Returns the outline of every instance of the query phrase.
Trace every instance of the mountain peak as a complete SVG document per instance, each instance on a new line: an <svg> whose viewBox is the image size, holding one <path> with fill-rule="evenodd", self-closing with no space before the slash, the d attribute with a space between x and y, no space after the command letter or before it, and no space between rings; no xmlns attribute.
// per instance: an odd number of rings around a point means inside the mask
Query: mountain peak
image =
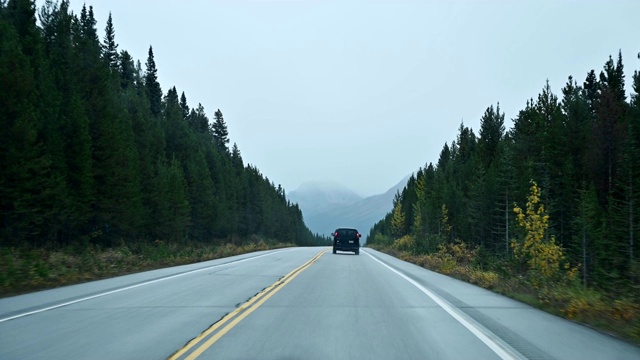
<svg viewBox="0 0 640 360"><path fill-rule="evenodd" d="M299 204L302 211L305 223L312 232L327 236L335 228L342 226L355 227L363 234L367 234L372 226L386 215L392 208L393 198L397 192L403 189L409 177L409 175L384 193L367 197L362 197L344 185L328 181L317 181L304 183L297 189L287 194L287 198L291 201Z"/></svg>
<svg viewBox="0 0 640 360"><path fill-rule="evenodd" d="M286 195L292 202L296 202L307 208L312 204L312 208L320 209L333 206L351 204L363 199L364 198L347 187L339 183L326 181L305 182L297 189Z"/></svg>

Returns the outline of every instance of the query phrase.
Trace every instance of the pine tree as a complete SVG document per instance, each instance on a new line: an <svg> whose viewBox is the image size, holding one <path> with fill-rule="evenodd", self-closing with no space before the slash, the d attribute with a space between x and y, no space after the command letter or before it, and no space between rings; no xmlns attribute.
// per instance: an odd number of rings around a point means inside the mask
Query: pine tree
<svg viewBox="0 0 640 360"><path fill-rule="evenodd" d="M394 199L393 215L391 219L391 234L396 239L401 237L406 234L406 227L405 216L402 207L401 196L397 193Z"/></svg>
<svg viewBox="0 0 640 360"><path fill-rule="evenodd" d="M505 131L504 122L504 113L500 114L500 107L498 103L495 111L492 105L487 108L483 116L480 121L480 129L478 141L478 148L483 165L486 171L488 170L496 156L498 145L502 139Z"/></svg>
<svg viewBox="0 0 640 360"><path fill-rule="evenodd" d="M562 90L563 96L561 107L566 120L566 124L565 139L573 139L564 143L566 153L569 157L571 174L573 175L573 181L581 182L586 180L586 153L588 137L593 120L585 90L576 83L572 76L569 76L567 84Z"/></svg>
<svg viewBox="0 0 640 360"><path fill-rule="evenodd" d="M431 232L435 234L437 228L437 235L442 237L442 230L439 224L439 215L441 207L444 203L444 197L442 193L438 191L437 172L436 167L430 162L424 170L424 175L426 180L427 190L427 200L426 204L427 208L427 217L426 217L428 229L432 229ZM447 240L447 237L443 237L442 240Z"/></svg>
<svg viewBox="0 0 640 360"><path fill-rule="evenodd" d="M120 84L122 89L125 90L136 85L136 70L133 58L126 50L123 50L118 57L119 59L118 71L120 76Z"/></svg>
<svg viewBox="0 0 640 360"><path fill-rule="evenodd" d="M81 12L78 31L75 35L78 46L79 54L83 61L82 65L86 68L90 68L98 65L99 61L96 61L99 57L101 53L101 47L96 27L97 21L95 20L92 6L91 5L87 11L86 5L83 5Z"/></svg>
<svg viewBox="0 0 640 360"><path fill-rule="evenodd" d="M211 127L211 131L213 135L216 144L219 149L228 152L228 146L229 140L228 135L228 130L222 114L219 108L214 114L215 119Z"/></svg>
<svg viewBox="0 0 640 360"><path fill-rule="evenodd" d="M244 166L240 151L235 141L232 147L231 158L232 156L232 162L237 174L241 172L244 167Z"/></svg>
<svg viewBox="0 0 640 360"><path fill-rule="evenodd" d="M479 222L476 226L480 231L475 232L481 237L481 243L490 248L497 244L500 241L494 237L494 232L498 218L498 214L501 213L502 207L495 207L499 200L499 189L497 169L497 164L501 160L499 152L501 143L503 139L505 131L504 122L504 113L500 113L500 107L498 102L495 111L492 105L487 108L481 120L478 142L478 156L482 165L475 170L478 175L474 184L472 193L475 198L472 208Z"/></svg>
<svg viewBox="0 0 640 360"><path fill-rule="evenodd" d="M447 203L450 214L451 224L453 228L454 236L463 239L473 239L475 236L475 231L470 221L472 217L472 210L470 202L473 182L471 180L473 179L477 181L479 160L476 153L477 140L473 130L465 126L462 122L458 130L457 140L452 148L453 160L451 166L451 183L447 185L450 199Z"/></svg>
<svg viewBox="0 0 640 360"><path fill-rule="evenodd" d="M129 119L133 131L135 152L138 158L137 166L139 174L139 181L141 192L141 201L143 205L141 216L142 220L143 238L150 237L155 233L156 222L153 215L159 211L157 199L162 197L161 189L156 186L160 181L157 177L162 173L160 167L167 163L166 152L166 140L161 121L154 121L146 95L146 90L144 85L138 81L140 73L134 67L131 72L120 81L127 84L123 89L123 111ZM120 60L125 61L126 57L122 56ZM121 65L125 69L128 65Z"/></svg>
<svg viewBox="0 0 640 360"><path fill-rule="evenodd" d="M178 94L176 88L172 87L168 91L164 99L163 119L164 131L166 138L166 144L167 158L177 158L184 164L192 147L191 140L189 137L188 124L184 119L182 113L179 103Z"/></svg>
<svg viewBox="0 0 640 360"><path fill-rule="evenodd" d="M154 117L159 117L162 111L162 91L157 76L157 70L152 47L150 45L146 65L146 70L144 80L147 95L150 105L151 112Z"/></svg>
<svg viewBox="0 0 640 360"><path fill-rule="evenodd" d="M510 230L512 226L513 219L511 207L513 200L515 171L513 166L512 149L513 144L511 137L507 134L501 143L499 152L501 156L497 161L496 167L497 175L497 184L496 211L494 215L494 224L493 234L495 237L495 249L498 254L502 252L500 249L504 249L505 254L509 254Z"/></svg>
<svg viewBox="0 0 640 360"><path fill-rule="evenodd" d="M591 70L588 74L583 86L585 93L585 97L587 101L589 108L593 116L597 115L596 114L596 110L598 98L600 90L600 84L596 75L595 70Z"/></svg>
<svg viewBox="0 0 640 360"><path fill-rule="evenodd" d="M593 175L597 186L602 195L601 202L605 204L613 186L613 180L616 175L616 160L619 150L617 146L620 135L620 124L625 116L626 98L624 90L624 77L622 73L622 65L620 57L616 67L611 56L600 73L599 90L596 106L596 120L593 131L594 146L592 147L598 168Z"/></svg>
<svg viewBox="0 0 640 360"><path fill-rule="evenodd" d="M569 205L571 205L573 188L571 182L567 181L568 170L566 139L570 137L566 132L566 118L562 112L562 108L557 96L553 93L547 80L536 102L537 113L542 123L543 132L540 136L542 151L539 162L537 179L539 179L543 198L553 223L549 224L551 228L548 233L556 236L562 246L569 237L568 230L569 216L570 212Z"/></svg>
<svg viewBox="0 0 640 360"><path fill-rule="evenodd" d="M562 144L563 150L561 157L564 161L564 166L560 169L561 173L560 182L557 184L561 187L560 198L555 202L560 204L563 211L562 215L561 224L566 226L559 230L560 242L566 249L571 250L567 254L573 263L583 262L582 254L579 250L582 244L582 240L580 236L582 229L573 225L580 212L581 200L576 184L586 184L580 186L584 189L589 182L588 175L588 161L587 157L588 139L593 122L593 113L590 108L586 92L570 75L562 91L563 95L561 106L564 119L564 132L559 140Z"/></svg>
<svg viewBox="0 0 640 360"><path fill-rule="evenodd" d="M30 0L10 0L6 2L6 7L4 10L6 13L6 18L10 23L15 31L19 40L22 53L29 60L34 61L40 56L41 46L41 36L39 30L36 25L35 8L35 2ZM34 74L35 77L38 78L38 74Z"/></svg>
<svg viewBox="0 0 640 360"><path fill-rule="evenodd" d="M416 186L415 190L416 194L416 202L412 204L413 208L413 217L411 225L412 231L418 242L422 242L426 241L427 234L429 234L429 230L427 218L428 217L427 180L422 168L416 173Z"/></svg>
<svg viewBox="0 0 640 360"><path fill-rule="evenodd" d="M628 106L624 88L624 76L621 55L616 64L611 56L600 73L598 98L596 104L596 115L592 132L592 145L589 149L592 160L591 176L596 187L604 216L603 230L596 246L596 271L600 282L618 287L628 280L629 265L628 248L628 213L622 204L629 193L633 187L633 176L629 179L628 174L635 172L633 162L628 164L633 155L635 145L628 138L632 130L627 121Z"/></svg>
<svg viewBox="0 0 640 360"><path fill-rule="evenodd" d="M208 135L212 136L209 130L209 120L201 103L199 103L197 108L191 110L188 119L191 126L196 132L204 135Z"/></svg>
<svg viewBox="0 0 640 360"><path fill-rule="evenodd" d="M447 166L451 159L451 151L447 143L445 142L441 151L439 157L437 164L437 169L440 173L444 174L447 168Z"/></svg>
<svg viewBox="0 0 640 360"><path fill-rule="evenodd" d="M417 185L417 179L416 174L412 174L407 182L405 187L400 194L396 194L396 199L394 199L394 209L395 207L395 200L400 201L402 215L404 224L403 229L403 235L407 234L411 231L412 227L412 223L415 218L415 210L413 205L417 202L417 195L416 191Z"/></svg>
<svg viewBox="0 0 640 360"><path fill-rule="evenodd" d="M52 43L53 39L56 38L55 23L58 19L59 8L63 6L68 5L68 2L64 1L59 5L57 1L51 0L45 0L43 5L40 9L38 13L38 17L41 25L41 31L45 47L45 51L49 52L51 48L48 45Z"/></svg>
<svg viewBox="0 0 640 360"><path fill-rule="evenodd" d="M108 18L105 29L105 36L103 40L102 48L103 56L109 65L110 68L114 73L118 71L119 67L119 54L117 50L118 46L115 42L115 32L113 24L111 12L110 11Z"/></svg>
<svg viewBox="0 0 640 360"><path fill-rule="evenodd" d="M188 121L188 119L190 111L189 106L188 107L186 96L184 92L182 92L180 99L180 107L182 111L183 119L186 121Z"/></svg>

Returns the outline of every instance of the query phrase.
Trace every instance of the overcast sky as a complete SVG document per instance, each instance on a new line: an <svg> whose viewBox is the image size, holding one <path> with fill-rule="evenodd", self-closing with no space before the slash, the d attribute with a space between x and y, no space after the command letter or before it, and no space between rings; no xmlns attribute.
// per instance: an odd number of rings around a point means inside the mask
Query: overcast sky
<svg viewBox="0 0 640 360"><path fill-rule="evenodd" d="M201 102L210 118L218 107L224 115L232 142L238 145L245 163L253 164L272 181L291 191L308 181L330 181L342 184L362 195L382 193L429 162L436 162L443 144L454 140L461 122L478 132L480 119L486 108L499 102L510 129L512 120L525 105L527 99L537 97L547 79L557 96L571 74L582 84L589 69L600 71L610 55L616 56L622 50L628 91L633 71L640 68L636 54L640 51L640 1L539 0L533 1L355 1L293 0L289 1L86 0L87 7L92 4L102 39L109 10L112 14L119 50L127 50L144 65L149 45L153 46L160 84L165 92L172 86L185 93L191 108ZM78 14L84 2L71 0L71 8Z"/></svg>

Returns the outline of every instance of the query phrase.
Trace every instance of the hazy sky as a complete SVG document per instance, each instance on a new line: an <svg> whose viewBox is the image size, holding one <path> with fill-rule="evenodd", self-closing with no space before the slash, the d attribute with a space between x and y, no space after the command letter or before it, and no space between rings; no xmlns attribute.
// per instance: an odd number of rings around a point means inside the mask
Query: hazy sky
<svg viewBox="0 0 640 360"><path fill-rule="evenodd" d="M160 82L165 93L172 86L185 93L191 108L201 102L210 118L219 107L228 126L231 142L237 142L245 162L255 165L268 179L290 191L307 181L331 181L340 183L363 195L380 194L428 162L436 162L443 144L454 140L461 121L478 133L479 121L486 108L499 102L507 120L507 129L528 98L536 98L547 79L557 96L571 74L582 84L589 69L601 70L608 57L622 51L628 89L633 71L640 68L636 54L640 51L640 1L539 0L533 1L355 1L293 0L287 1L87 0L85 4L93 6L101 39L109 11L113 17L117 43L145 66L149 45L153 46ZM78 15L83 1L71 0L72 9Z"/></svg>

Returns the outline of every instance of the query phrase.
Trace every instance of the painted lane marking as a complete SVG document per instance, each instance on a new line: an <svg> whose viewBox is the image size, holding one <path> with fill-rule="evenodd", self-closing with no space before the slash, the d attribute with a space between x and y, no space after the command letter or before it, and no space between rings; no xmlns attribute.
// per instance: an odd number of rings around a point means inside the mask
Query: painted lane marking
<svg viewBox="0 0 640 360"><path fill-rule="evenodd" d="M510 348L507 344L502 343L499 337L470 318L460 310L447 301L409 277L386 264L372 255L365 251L368 256L390 270L409 282L429 297L449 314L472 333L502 359L506 360L523 359L527 359L515 350Z"/></svg>
<svg viewBox="0 0 640 360"><path fill-rule="evenodd" d="M316 255L308 261L257 294L232 312L226 315L212 326L190 341L183 347L170 356L167 360L175 360L180 358L205 339L209 338L207 341L200 345L188 355L185 359L192 360L198 357L234 327L250 314L258 308L272 296L284 287L297 276L318 260L328 249L327 248ZM220 330L212 336L210 336L219 329ZM229 322L226 326L223 325Z"/></svg>
<svg viewBox="0 0 640 360"><path fill-rule="evenodd" d="M23 313L0 319L0 323L19 318L44 312L82 302L101 297L124 291L163 281L203 271L222 266L235 264L271 255L289 250L290 249L280 250L270 252L270 253L242 259L221 264L214 265L194 270L149 281L102 293L62 303L39 309Z"/></svg>

